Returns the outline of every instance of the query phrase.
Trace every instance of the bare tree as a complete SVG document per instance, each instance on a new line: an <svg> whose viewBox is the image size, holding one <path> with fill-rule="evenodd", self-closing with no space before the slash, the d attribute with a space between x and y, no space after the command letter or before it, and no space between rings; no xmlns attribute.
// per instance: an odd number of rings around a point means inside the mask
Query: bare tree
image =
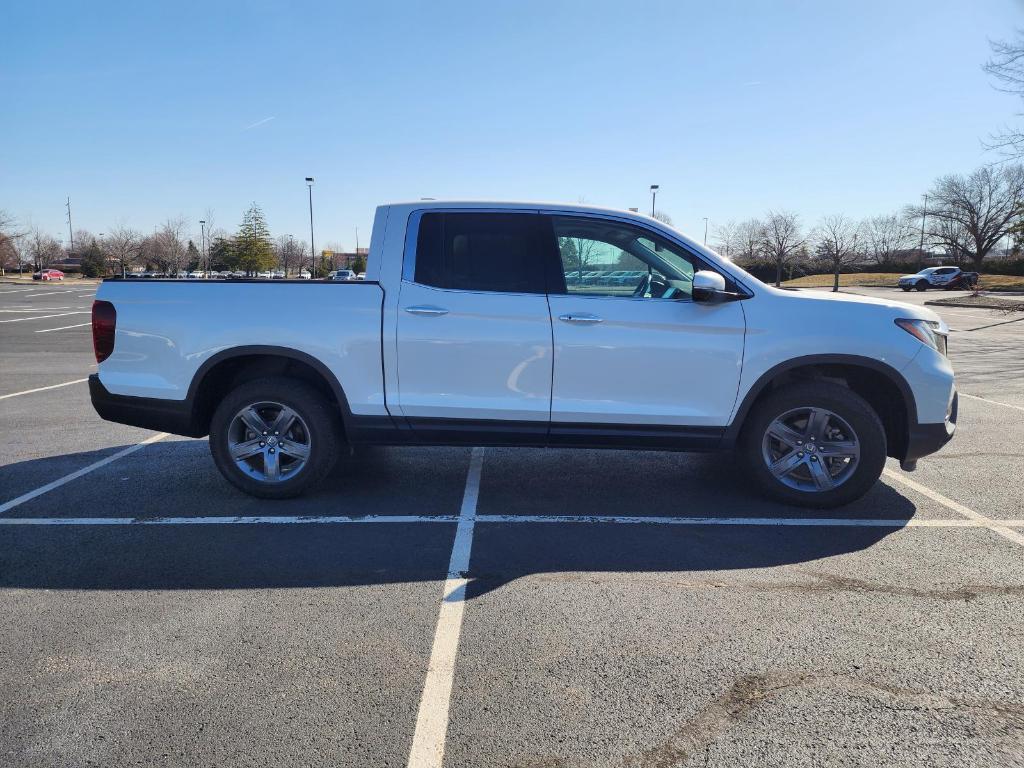
<svg viewBox="0 0 1024 768"><path fill-rule="evenodd" d="M737 263L749 265L758 261L763 256L764 236L764 225L759 219L748 219L737 225L735 237L737 253L734 259Z"/></svg>
<svg viewBox="0 0 1024 768"><path fill-rule="evenodd" d="M669 226L673 226L673 221L670 215L660 210L656 210L653 215L654 219L663 223Z"/></svg>
<svg viewBox="0 0 1024 768"><path fill-rule="evenodd" d="M815 259L829 268L834 277L832 292L839 292L839 277L844 268L854 265L860 260L861 256L857 249L858 229L851 220L841 214L823 217L812 234L812 239Z"/></svg>
<svg viewBox="0 0 1024 768"><path fill-rule="evenodd" d="M777 212L769 211L762 229L764 256L776 266L776 287L781 285L783 266L790 262L803 251L806 241L801 232L798 214L784 211Z"/></svg>
<svg viewBox="0 0 1024 768"><path fill-rule="evenodd" d="M926 230L931 238L949 247L963 249L979 270L984 258L1021 219L1021 212L1024 205L1024 165L1007 165L1001 167L983 166L967 176L952 174L939 178L928 194L927 223ZM908 207L908 214L917 220L924 214L923 206Z"/></svg>
<svg viewBox="0 0 1024 768"><path fill-rule="evenodd" d="M733 258L736 254L739 241L739 227L735 220L730 220L723 224L716 225L713 232L713 243L712 247L726 258Z"/></svg>
<svg viewBox="0 0 1024 768"><path fill-rule="evenodd" d="M142 237L140 233L127 227L120 225L112 229L105 239L105 251L108 255L112 265L116 265L116 269L124 276L140 254L142 242Z"/></svg>
<svg viewBox="0 0 1024 768"><path fill-rule="evenodd" d="M164 224L152 237L152 250L151 257L158 268L169 276L176 276L184 265L186 258L186 222L182 217L167 220Z"/></svg>
<svg viewBox="0 0 1024 768"><path fill-rule="evenodd" d="M275 242L275 252L278 268L284 271L286 277L292 272L298 273L308 257L306 242L296 241L291 236L279 236Z"/></svg>
<svg viewBox="0 0 1024 768"><path fill-rule="evenodd" d="M26 250L31 259L33 266L33 271L38 271L62 256L62 249L59 241L38 228L34 228L26 237Z"/></svg>
<svg viewBox="0 0 1024 768"><path fill-rule="evenodd" d="M18 269L21 263L19 242L26 234L17 230L15 219L4 210L0 210L0 275L6 275L6 271Z"/></svg>
<svg viewBox="0 0 1024 768"><path fill-rule="evenodd" d="M887 266L893 263L901 253L913 245L915 233L914 227L905 217L895 214L879 215L863 221L860 227L866 248L874 262L881 266Z"/></svg>
<svg viewBox="0 0 1024 768"><path fill-rule="evenodd" d="M1024 31L1018 31L1018 39L1011 41L990 41L992 56L982 68L996 80L996 89L1024 98ZM990 149L998 151L1009 158L1018 159L1024 156L1024 132L1019 128L1008 127L992 135L986 145ZM1017 113L1016 117L1022 117L1021 113Z"/></svg>

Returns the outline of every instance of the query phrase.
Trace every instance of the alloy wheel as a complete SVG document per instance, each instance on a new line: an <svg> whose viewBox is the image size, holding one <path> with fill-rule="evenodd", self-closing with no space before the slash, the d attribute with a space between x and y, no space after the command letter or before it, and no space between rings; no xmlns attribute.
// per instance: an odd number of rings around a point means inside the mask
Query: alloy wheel
<svg viewBox="0 0 1024 768"><path fill-rule="evenodd" d="M765 430L762 440L762 457L770 473L781 483L791 488L806 492L825 492L839 487L853 475L860 460L860 445L857 435L848 422L833 412L822 408L804 407L790 410L775 418Z"/></svg>
<svg viewBox="0 0 1024 768"><path fill-rule="evenodd" d="M271 401L263 401L248 405L237 412L228 427L228 451L236 466L249 477L262 482L275 483L286 481L301 472L309 460L311 447L310 432L306 423L294 410L283 404Z"/></svg>

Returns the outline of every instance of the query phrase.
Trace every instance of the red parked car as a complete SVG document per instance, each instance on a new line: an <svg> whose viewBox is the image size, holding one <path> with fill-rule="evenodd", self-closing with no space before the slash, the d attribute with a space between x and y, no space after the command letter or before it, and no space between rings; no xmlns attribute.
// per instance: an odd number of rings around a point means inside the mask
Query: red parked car
<svg viewBox="0 0 1024 768"><path fill-rule="evenodd" d="M33 280L40 280L45 281L58 280L63 281L65 276L62 271L54 269L44 269L33 274Z"/></svg>

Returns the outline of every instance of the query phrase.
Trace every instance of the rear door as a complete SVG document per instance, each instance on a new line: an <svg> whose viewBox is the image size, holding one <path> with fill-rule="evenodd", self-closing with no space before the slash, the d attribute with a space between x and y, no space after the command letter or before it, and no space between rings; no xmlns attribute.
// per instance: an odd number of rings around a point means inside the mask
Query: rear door
<svg viewBox="0 0 1024 768"><path fill-rule="evenodd" d="M552 363L552 340L541 254L540 216L534 211L427 211L414 213L410 219L397 316L397 353L399 408L414 429L456 432L483 429L493 420L495 430L525 430L544 437L549 421Z"/></svg>
<svg viewBox="0 0 1024 768"><path fill-rule="evenodd" d="M622 433L628 425L665 428L696 427L693 434L704 434L726 425L735 402L743 357L745 326L742 302L696 303L691 299L693 271L708 267L687 249L633 223L598 217L551 215L551 231L564 273L575 274L558 293L549 295L554 343L551 439L574 429ZM588 270L625 272L627 279L588 278Z"/></svg>

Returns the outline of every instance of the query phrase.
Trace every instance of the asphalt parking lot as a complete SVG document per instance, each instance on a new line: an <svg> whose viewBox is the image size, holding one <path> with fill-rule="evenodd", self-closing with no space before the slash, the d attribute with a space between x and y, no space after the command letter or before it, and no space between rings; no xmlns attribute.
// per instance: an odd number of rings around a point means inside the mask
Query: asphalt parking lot
<svg viewBox="0 0 1024 768"><path fill-rule="evenodd" d="M366 449L344 459L325 486L301 499L273 503L243 496L219 478L205 442L104 423L90 407L85 378L95 369L88 323L94 285L0 285L0 766L546 766L1024 766L1024 321L994 310L937 308L953 329L949 347L963 396L956 440L907 475L894 463L867 497L843 509L817 513L762 501L719 455L517 449ZM936 297L876 288L857 291L915 302Z"/></svg>

